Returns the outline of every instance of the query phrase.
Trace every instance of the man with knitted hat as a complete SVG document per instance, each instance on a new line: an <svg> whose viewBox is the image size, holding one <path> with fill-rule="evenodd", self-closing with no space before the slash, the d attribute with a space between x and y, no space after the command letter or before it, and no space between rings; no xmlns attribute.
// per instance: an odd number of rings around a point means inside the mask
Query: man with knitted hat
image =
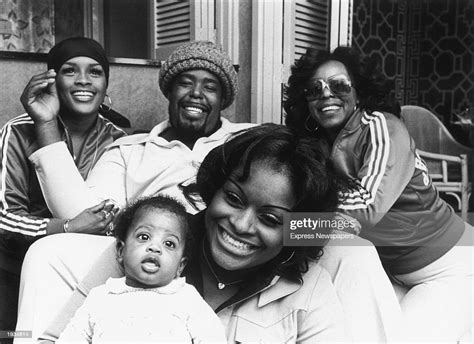
<svg viewBox="0 0 474 344"><path fill-rule="evenodd" d="M159 76L159 86L165 96L169 101L169 119L157 125L147 134L137 134L115 141L98 162L85 182L78 173L64 144L48 137L49 133L40 133L45 146L31 155L30 159L35 165L47 203L53 214L60 218L72 218L85 208L92 206L105 199L112 199L120 208L139 197L161 192L185 201L179 186L194 177L200 163L209 151L222 143L230 133L249 127L251 124L233 124L219 115L221 111L232 104L237 91L237 75L229 58L219 47L210 42L197 41L184 44L176 49L163 64ZM42 119L34 119L38 124ZM189 211L196 211L189 207Z"/></svg>
<svg viewBox="0 0 474 344"><path fill-rule="evenodd" d="M159 85L165 97L169 99L169 113L171 126L165 129L160 135L169 141L176 139L184 143L192 149L196 140L204 136L209 136L221 127L220 110L224 109L231 105L237 91L237 75L229 58L211 42L203 42L199 41L189 43L181 46L174 51L168 59L164 62L160 71Z"/></svg>
<svg viewBox="0 0 474 344"><path fill-rule="evenodd" d="M115 141L103 155L85 181L80 176L68 151L63 142L56 142L50 131L39 134L44 145L29 157L34 165L48 206L55 217L67 219L74 217L83 210L105 199L110 199L120 207L140 197L163 193L176 198L186 203L180 187L193 179L201 162L210 150L223 143L230 133L253 126L248 123L234 124L219 115L221 110L231 105L237 91L237 76L229 57L214 43L201 41L187 43L177 48L163 64L159 76L160 89L169 101L169 119L157 125L147 134L136 134ZM87 260L88 255L83 249L92 250L102 246L104 237L76 235L72 237L68 234L39 240L27 254L23 267L18 322L17 328L32 330L35 339L53 322L58 326L45 337L53 340L68 319L64 314L54 321L54 310L58 310L76 287L82 289L90 287L78 285L93 263ZM40 124L46 118L34 118L36 125ZM198 210L189 205L187 210L194 213ZM78 261L69 261L76 255Z"/></svg>

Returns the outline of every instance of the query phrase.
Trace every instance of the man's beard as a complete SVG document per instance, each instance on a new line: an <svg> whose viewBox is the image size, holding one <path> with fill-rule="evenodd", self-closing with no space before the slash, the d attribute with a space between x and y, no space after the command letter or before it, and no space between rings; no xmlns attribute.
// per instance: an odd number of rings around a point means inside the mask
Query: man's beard
<svg viewBox="0 0 474 344"><path fill-rule="evenodd" d="M201 123L203 125L195 126L191 124L181 124L179 130L179 136L186 139L197 139L201 137L206 136L205 129L205 123Z"/></svg>
<svg viewBox="0 0 474 344"><path fill-rule="evenodd" d="M213 133L220 127L221 123L220 118L212 128L208 128L208 120L211 116L207 116L203 121L199 121L198 123L194 122L183 122L179 123L179 136L188 139L197 139L201 137L209 136Z"/></svg>

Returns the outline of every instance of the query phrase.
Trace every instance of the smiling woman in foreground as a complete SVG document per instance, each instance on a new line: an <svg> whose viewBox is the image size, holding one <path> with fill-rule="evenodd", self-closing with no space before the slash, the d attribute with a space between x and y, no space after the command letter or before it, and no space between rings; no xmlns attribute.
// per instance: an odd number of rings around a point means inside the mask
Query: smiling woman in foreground
<svg viewBox="0 0 474 344"><path fill-rule="evenodd" d="M292 211L330 212L336 208L338 188L323 153L307 138L298 137L285 127L274 125L264 125L236 135L223 145L210 152L201 165L197 177L197 191L207 205L207 209L195 217L194 230L202 236L198 251L183 273L203 294L205 299L216 311L227 328L227 337L232 342L262 341L279 342L302 342L306 340L333 341L346 339L344 316L329 274L316 263L322 252L322 247L283 247L283 218Z"/></svg>

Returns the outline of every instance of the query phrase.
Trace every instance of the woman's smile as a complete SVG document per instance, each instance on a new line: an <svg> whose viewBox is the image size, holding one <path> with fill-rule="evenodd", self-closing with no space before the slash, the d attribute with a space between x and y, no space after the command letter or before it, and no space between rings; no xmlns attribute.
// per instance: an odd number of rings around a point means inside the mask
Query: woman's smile
<svg viewBox="0 0 474 344"><path fill-rule="evenodd" d="M235 236L230 233L222 227L218 225L218 234L225 247L228 247L233 253L247 255L252 253L259 248L258 246L242 241Z"/></svg>
<svg viewBox="0 0 474 344"><path fill-rule="evenodd" d="M80 102L88 102L94 99L95 93L91 91L78 90L71 92L71 93L74 99Z"/></svg>
<svg viewBox="0 0 474 344"><path fill-rule="evenodd" d="M318 108L318 111L322 113L325 116L327 116L335 114L339 111L343 110L343 105L338 103L332 102L322 103Z"/></svg>

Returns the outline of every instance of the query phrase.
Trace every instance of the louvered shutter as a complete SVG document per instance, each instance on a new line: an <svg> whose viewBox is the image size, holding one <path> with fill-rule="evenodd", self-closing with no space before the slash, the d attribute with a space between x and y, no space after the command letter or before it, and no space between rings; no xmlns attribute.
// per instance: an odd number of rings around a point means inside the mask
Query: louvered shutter
<svg viewBox="0 0 474 344"><path fill-rule="evenodd" d="M173 50L182 43L190 41L192 33L191 22L191 6L190 1L160 1L154 0L154 6L155 11L154 16L154 37L155 59L162 60L166 59Z"/></svg>
<svg viewBox="0 0 474 344"><path fill-rule="evenodd" d="M323 49L328 49L330 45L330 41L331 9L333 0L284 0L283 49L283 83L286 83L290 74L290 68L294 63L298 59L306 52L307 48L312 47Z"/></svg>
<svg viewBox="0 0 474 344"><path fill-rule="evenodd" d="M330 39L331 7L333 0L284 0L283 49L282 84L282 90L291 73L291 67L297 59L303 55L309 47L315 47L321 49L328 49L330 45ZM283 122L284 113L282 108L282 113L281 117Z"/></svg>
<svg viewBox="0 0 474 344"><path fill-rule="evenodd" d="M329 45L329 31L330 27L329 18L329 0L314 0L310 1L306 0L295 0L295 7L294 32L294 60L295 60L305 53L308 47L315 47L321 49L327 49Z"/></svg>

